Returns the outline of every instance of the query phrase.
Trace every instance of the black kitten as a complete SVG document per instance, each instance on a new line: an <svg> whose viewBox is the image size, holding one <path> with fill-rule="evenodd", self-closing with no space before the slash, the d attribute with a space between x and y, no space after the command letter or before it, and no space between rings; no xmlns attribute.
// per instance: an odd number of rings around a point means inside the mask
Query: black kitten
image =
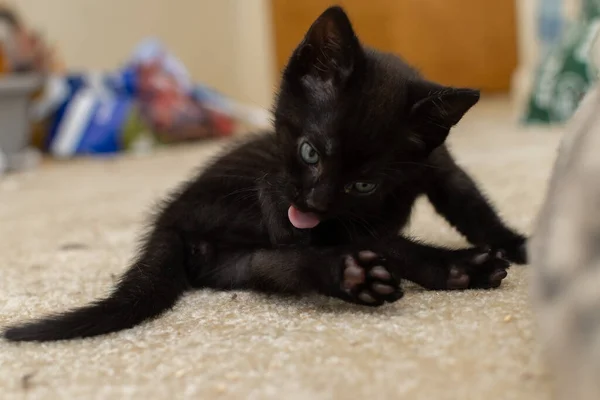
<svg viewBox="0 0 600 400"><path fill-rule="evenodd" d="M285 71L275 109L275 134L263 134L224 154L172 197L157 217L137 259L110 296L79 309L7 329L3 335L12 341L47 341L93 336L130 328L169 309L188 288L248 289L295 293L316 292L362 305L377 306L402 298L400 279L407 279L430 289L497 288L507 273L508 261L525 263L524 237L505 226L470 177L456 165L444 144L449 131L479 99L479 91L444 87L425 80L398 57L361 46L343 9L332 6L316 20L292 56ZM454 250L419 244L397 234L409 218L416 197L425 193L436 209L476 247L468 249Z"/></svg>

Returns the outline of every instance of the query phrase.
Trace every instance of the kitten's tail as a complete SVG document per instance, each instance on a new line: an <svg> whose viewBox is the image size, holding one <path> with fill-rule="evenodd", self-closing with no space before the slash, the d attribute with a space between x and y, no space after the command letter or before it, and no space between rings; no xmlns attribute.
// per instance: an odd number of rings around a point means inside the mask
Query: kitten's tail
<svg viewBox="0 0 600 400"><path fill-rule="evenodd" d="M11 341L53 341L96 336L130 328L158 315L171 308L188 287L185 272L185 253L182 242L175 236L166 235L169 237L154 237L150 239L142 256L123 276L111 295L86 306L63 313L51 315L44 318L8 328L4 332L4 337Z"/></svg>

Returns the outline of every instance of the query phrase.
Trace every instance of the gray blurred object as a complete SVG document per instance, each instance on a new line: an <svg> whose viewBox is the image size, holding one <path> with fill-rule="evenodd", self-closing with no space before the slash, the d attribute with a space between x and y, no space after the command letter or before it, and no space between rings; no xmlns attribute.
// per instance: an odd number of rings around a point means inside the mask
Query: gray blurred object
<svg viewBox="0 0 600 400"><path fill-rule="evenodd" d="M0 78L0 174L2 169L15 170L29 168L37 163L39 157L37 152L29 147L31 129L30 122L29 108L32 94L42 86L43 79L40 75L19 74L11 75Z"/></svg>
<svg viewBox="0 0 600 400"><path fill-rule="evenodd" d="M596 86L589 91L570 122L560 147L549 186L546 199L539 216L536 229L529 244L529 255L533 270L532 293L539 326L539 336L543 340L547 353L550 369L555 378L557 399L582 400L600 400L600 87Z"/></svg>

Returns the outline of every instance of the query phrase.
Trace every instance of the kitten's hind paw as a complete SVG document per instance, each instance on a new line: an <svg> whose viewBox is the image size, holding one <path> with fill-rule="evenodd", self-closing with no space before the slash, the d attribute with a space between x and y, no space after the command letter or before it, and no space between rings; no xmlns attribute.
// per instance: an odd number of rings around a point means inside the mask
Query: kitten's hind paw
<svg viewBox="0 0 600 400"><path fill-rule="evenodd" d="M340 298L353 303L369 306L378 306L382 305L386 302L394 302L398 300L403 296L403 292L398 281L393 276L385 266L385 260L375 253L371 251L366 250L360 252L355 255L348 255L344 257L342 269Z"/></svg>
<svg viewBox="0 0 600 400"><path fill-rule="evenodd" d="M500 286L502 281L507 275L507 270L510 265L502 252L498 251L473 250L462 256L453 262L449 269L447 284L447 288L451 290L472 289L485 289L496 288Z"/></svg>

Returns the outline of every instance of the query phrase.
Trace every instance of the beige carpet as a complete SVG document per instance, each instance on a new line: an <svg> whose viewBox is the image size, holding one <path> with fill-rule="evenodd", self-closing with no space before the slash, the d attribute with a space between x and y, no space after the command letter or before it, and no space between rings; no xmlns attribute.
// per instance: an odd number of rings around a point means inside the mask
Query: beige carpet
<svg viewBox="0 0 600 400"><path fill-rule="evenodd" d="M301 301L266 297L250 293L219 293L208 291L190 293L170 312L159 319L129 331L98 338L59 343L15 345L0 341L0 399L9 399L343 399L548 399L552 382L543 368L528 302L528 267L514 267L500 290L443 293L427 292L411 286L402 302L372 310L317 297ZM34 172L0 178L0 325L82 304L104 294L132 256L137 235L150 204L214 152L215 144L169 149L152 156L48 164ZM451 143L460 162L476 176L506 218L518 228L529 230L541 202L560 132L520 131L512 125L507 104L496 101L481 104L454 133ZM459 237L422 202L413 223L413 231L436 243L461 243Z"/></svg>

